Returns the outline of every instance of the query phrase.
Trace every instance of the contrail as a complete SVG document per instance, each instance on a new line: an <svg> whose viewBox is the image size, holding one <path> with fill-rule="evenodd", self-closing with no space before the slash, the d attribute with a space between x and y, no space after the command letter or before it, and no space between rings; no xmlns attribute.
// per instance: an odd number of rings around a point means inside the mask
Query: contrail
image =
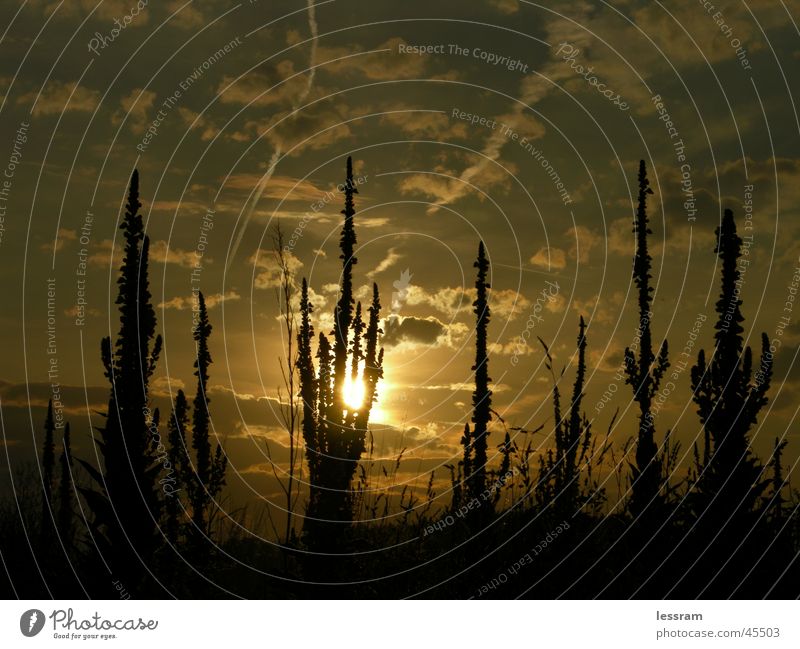
<svg viewBox="0 0 800 649"><path fill-rule="evenodd" d="M315 6L312 0L307 0L308 12L308 23L312 38L310 58L310 72L307 86L301 100L297 102L298 106L307 97L312 87L315 76L315 68L314 66L316 58L318 39L318 27L315 16Z"/></svg>
<svg viewBox="0 0 800 649"><path fill-rule="evenodd" d="M254 193L241 227L234 243L231 253L228 258L230 263L235 257L257 204L274 172L277 163L282 153L281 144L277 142L267 170ZM307 98L313 86L315 75L315 64L317 49L318 26L315 16L315 8L313 0L307 0L308 14L308 23L312 39L311 46L308 82L305 88L298 98L292 103L292 112L296 111Z"/></svg>
<svg viewBox="0 0 800 649"><path fill-rule="evenodd" d="M259 184L247 210L244 221L235 240L232 250L229 256L229 266L235 257L251 218L256 205L262 195L267 183L271 178L278 160L282 152L278 144L270 160L269 167Z"/></svg>

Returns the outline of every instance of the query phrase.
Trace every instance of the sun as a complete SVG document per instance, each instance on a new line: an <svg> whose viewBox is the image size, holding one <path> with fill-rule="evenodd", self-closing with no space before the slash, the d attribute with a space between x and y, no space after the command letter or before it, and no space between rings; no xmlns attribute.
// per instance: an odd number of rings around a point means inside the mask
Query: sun
<svg viewBox="0 0 800 649"><path fill-rule="evenodd" d="M343 399L346 409L351 412L361 412L366 405L366 388L364 377L365 362L362 360L359 364L358 372L354 378L352 374L352 361L348 358L347 371L345 381L343 388ZM387 421L388 413L380 407L379 401L377 399L371 404L369 416L371 422L378 421L384 423ZM385 399L389 384L383 379L378 394Z"/></svg>
<svg viewBox="0 0 800 649"><path fill-rule="evenodd" d="M346 406L354 411L360 410L363 405L365 396L365 388L361 373L353 380L352 375L348 372L345 383L343 392L344 402Z"/></svg>

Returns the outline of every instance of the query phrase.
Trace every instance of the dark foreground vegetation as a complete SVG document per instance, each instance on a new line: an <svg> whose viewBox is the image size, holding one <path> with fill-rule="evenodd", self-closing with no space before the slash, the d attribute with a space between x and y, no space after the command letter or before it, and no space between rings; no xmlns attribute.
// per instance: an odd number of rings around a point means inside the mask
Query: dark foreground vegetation
<svg viewBox="0 0 800 649"><path fill-rule="evenodd" d="M14 475L14 493L4 498L0 515L0 548L3 560L2 596L29 598L225 598L393 598L397 597L478 598L790 598L800 595L798 494L791 491L782 462L785 441L777 438L771 457L757 458L750 449L750 438L768 402L773 360L765 335L756 356L744 343L739 287L742 246L732 211L726 210L715 235L721 279L713 346L699 353L691 368L692 397L702 431L689 472L678 467L682 452L671 431L656 431L655 402L671 370L668 344L654 344L647 205L650 190L644 163L640 163L633 274L638 294L639 325L637 347L625 351L624 374L638 413L638 427L621 449L611 441L616 415L601 432L582 410L591 324L580 318L576 328L576 361L569 395L563 388L570 379L554 363L546 343L539 341L553 379L550 420L535 431L508 427L492 407L488 330L491 320L490 265L482 242L476 242L474 387L471 411L462 439L463 452L450 466L449 493L435 495L433 475L424 495L398 485L379 490L374 486L369 418L383 375L379 286L366 308L354 300L353 275L357 263L353 171L348 159L341 247L342 271L333 332L314 332L308 282L293 277L279 231L274 251L281 270L282 323L290 341L283 370L286 387L284 417L290 461L281 485L285 496L285 532L265 539L247 531L217 505L226 485L227 460L223 448L212 445L207 385L211 370L211 325L202 292L196 295L194 398L178 390L170 413L150 409L148 386L162 348L148 287L148 241L139 211L138 174L134 173L122 226L126 246L118 283L119 335L101 342L101 359L111 391L104 424L94 432L98 457L72 457L69 426L56 428L51 407L44 425L41 461ZM346 381L363 381L366 396L360 408L347 407L344 396Z"/></svg>

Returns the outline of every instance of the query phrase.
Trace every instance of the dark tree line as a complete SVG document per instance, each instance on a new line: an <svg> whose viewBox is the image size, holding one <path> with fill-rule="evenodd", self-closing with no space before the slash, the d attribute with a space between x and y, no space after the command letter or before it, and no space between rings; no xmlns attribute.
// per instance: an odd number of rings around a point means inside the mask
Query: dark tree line
<svg viewBox="0 0 800 649"><path fill-rule="evenodd" d="M156 460L156 438L153 433L159 418L157 411L150 411L148 387L161 351L162 339L156 332L156 318L149 290L149 239L145 234L140 208L138 171L133 171L126 207L120 228L123 234L124 248L116 301L120 314L120 329L114 342L108 336L101 342L101 358L111 390L105 423L94 440L102 461L95 466L90 459L78 459L95 484L80 489L91 510L90 533L94 546L116 576L131 587L142 582L143 566L151 565L160 537L159 525L162 503L157 477L161 467Z"/></svg>
<svg viewBox="0 0 800 649"><path fill-rule="evenodd" d="M697 362L691 371L692 396L703 427L703 451L696 453L695 479L690 500L691 511L698 521L693 531L695 543L703 549L703 559L699 564L704 576L715 587L713 592L726 591L735 586L739 571L735 565L751 556L769 518L763 516L763 497L770 484L769 473L752 451L750 435L758 422L758 415L767 404L773 361L766 333L761 334L761 353L758 368L754 368L751 347L744 347L740 291L743 240L738 236L732 210L725 210L720 226L716 230L716 252L721 264L721 290L716 306L715 347L709 359L704 350L699 351ZM781 453L784 446L776 441L773 488L778 499L782 488Z"/></svg>
<svg viewBox="0 0 800 649"><path fill-rule="evenodd" d="M65 424L57 465L57 430L51 401L42 428L40 547L66 543L82 578L65 591L104 594L111 576L139 596L162 596L158 582L191 597L208 585L192 573L225 575L231 587L249 583L250 575L226 561L226 554L244 548L265 574L276 570L284 579L278 596L396 596L429 581L432 593L459 598L513 564L524 578L497 587L495 596L731 597L796 595L797 566L791 561L800 547L797 508L791 497L783 459L786 440L776 439L771 457L764 463L752 452L752 437L768 399L773 360L765 334L758 360L745 344L741 296L743 252L732 211L726 209L715 235L721 275L713 351L701 350L691 371L691 389L701 428L688 478L676 477L678 450L669 431L657 442L653 401L669 368L667 342L655 344L647 198L651 193L644 162L640 162L632 276L638 292L638 348L625 348L625 374L638 408L636 432L617 459L610 438L617 417L613 415L604 439L582 408L586 388L589 327L582 316L578 319L574 380L566 403L550 347L540 339L552 381L552 419L532 431L510 425L493 409L490 373L491 267L484 242L478 244L473 310L475 342L474 387L458 465L451 466L452 500L436 514L432 475L424 507L404 489L399 502L404 515L388 525L389 498L385 495L382 521L377 503L365 508L377 521L355 528L367 482L365 466L371 462L370 415L383 373L379 290L374 283L368 308L355 299L353 271L358 262L352 161L348 157L339 247L342 272L331 332L314 332L310 285L304 277L300 283L297 327L289 327L298 349L289 371L296 372L300 438L303 442L308 494L301 537L287 532L278 559L265 553L261 544L215 538L228 461L220 443L213 447L209 391L212 327L203 293L196 293L194 327L196 389L192 399L178 389L161 438L160 412L150 407L149 384L162 349L148 283L149 243L139 211L138 173L133 174L121 227L125 245L118 283L119 333L101 343L101 356L110 388L108 410L91 450L74 465L69 424ZM387 570L401 576L379 580L373 591L302 586L302 581L382 576ZM614 476L619 492L631 494L606 511L607 482ZM346 402L346 385L363 381L365 397L359 406ZM522 569L518 556L533 546L537 561ZM609 456L617 474L603 478L598 474ZM188 572L175 563L176 551L192 563ZM395 549L374 555L358 551L388 545ZM332 565L313 557L332 552ZM225 553L214 553L215 542L224 543ZM63 566L57 579L71 583ZM100 574L96 566L107 565L111 575ZM297 549L311 556L297 562ZM295 280L285 274L285 288Z"/></svg>
<svg viewBox="0 0 800 649"><path fill-rule="evenodd" d="M40 542L44 545L52 544L56 538L71 539L72 535L74 511L74 483L72 475L71 436L69 422L64 423L61 444L61 452L58 459L59 477L56 491L56 453L55 434L58 429L55 422L52 399L49 399L43 430L43 440L41 458L42 482L42 491L40 533Z"/></svg>
<svg viewBox="0 0 800 649"><path fill-rule="evenodd" d="M212 454L207 389L211 359L208 343L211 329L203 293L197 293L197 321L192 329L197 351L194 367L197 384L192 423L189 427L189 406L182 391L178 391L167 427L167 443L162 442L159 410L150 408L149 383L156 368L162 345L149 290L149 245L140 211L138 171L132 172L127 203L120 227L125 240L116 301L120 314L120 329L115 340L103 338L100 353L111 392L104 426L97 428L98 436L92 440L99 462L90 457L76 458L91 482L77 487L89 511L85 538L76 544L74 480L69 423L65 427L60 465L61 471L57 514L53 509L54 455L52 402L48 408L42 457L43 475L43 517L56 521L61 541L72 544L83 560L92 564L98 561L108 567L111 575L92 574L101 593L112 577L140 596L159 594L155 576L163 562L164 537L173 545L191 537L195 547L212 534L213 503L224 486L227 459L219 443ZM191 431L191 450L187 442L187 431ZM53 529L43 521L42 530ZM202 563L199 552L193 558Z"/></svg>
<svg viewBox="0 0 800 649"><path fill-rule="evenodd" d="M691 372L692 395L702 427L702 450L695 444L695 464L686 480L677 476L679 445L671 442L672 430L667 431L661 443L656 441L653 402L670 367L666 339L654 353L653 302L647 197L652 194L643 160L639 168L639 189L633 229L636 244L632 272L638 292L638 348L625 348L624 369L639 411L628 478L617 486L629 485L629 496L621 505L623 527L615 530L618 546L626 549L609 581L630 584L627 593L642 596L723 597L784 592L793 551L798 545L797 508L787 507L784 494L788 484L781 459L787 442L777 439L767 466L752 451L751 435L768 400L773 360L766 334L761 334L761 357L755 362L750 348L744 345L740 294L743 254L732 211L726 209L716 233L721 272L720 297L716 304L715 347L709 358L702 349ZM596 475L598 462L610 452L610 445L592 434L592 423L581 410L586 370L586 326L581 316L577 344L577 368L571 399L565 411L562 407L559 382L548 347L542 340L548 370L553 374L553 428L539 457L539 474L532 478L529 457L534 453L531 442L520 444L519 438L542 431L544 425L531 432L518 428L509 445L509 430L500 446L501 468L491 475L506 475L510 454L517 459L514 466L521 479L522 492L511 500L524 509L550 513L547 521L598 515L607 493ZM464 499L476 496L469 481L485 486L485 441L477 452L478 435L466 425L462 439L463 452L454 481L450 512L464 511ZM488 376L477 374L473 401L473 421L485 440L490 408ZM488 366L485 323L479 315L476 325L476 368ZM482 242L479 249L476 305L487 305L485 252ZM613 514L602 522L611 527L617 519Z"/></svg>

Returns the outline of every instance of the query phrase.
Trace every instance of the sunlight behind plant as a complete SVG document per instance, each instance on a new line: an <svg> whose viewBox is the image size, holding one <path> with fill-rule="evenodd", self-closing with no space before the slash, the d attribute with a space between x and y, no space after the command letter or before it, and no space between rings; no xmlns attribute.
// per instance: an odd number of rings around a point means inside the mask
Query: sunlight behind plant
<svg viewBox="0 0 800 649"><path fill-rule="evenodd" d="M346 406L351 409L357 411L364 405L365 387L363 379L363 361L361 362L357 376L354 380L349 370L344 385L344 401Z"/></svg>

